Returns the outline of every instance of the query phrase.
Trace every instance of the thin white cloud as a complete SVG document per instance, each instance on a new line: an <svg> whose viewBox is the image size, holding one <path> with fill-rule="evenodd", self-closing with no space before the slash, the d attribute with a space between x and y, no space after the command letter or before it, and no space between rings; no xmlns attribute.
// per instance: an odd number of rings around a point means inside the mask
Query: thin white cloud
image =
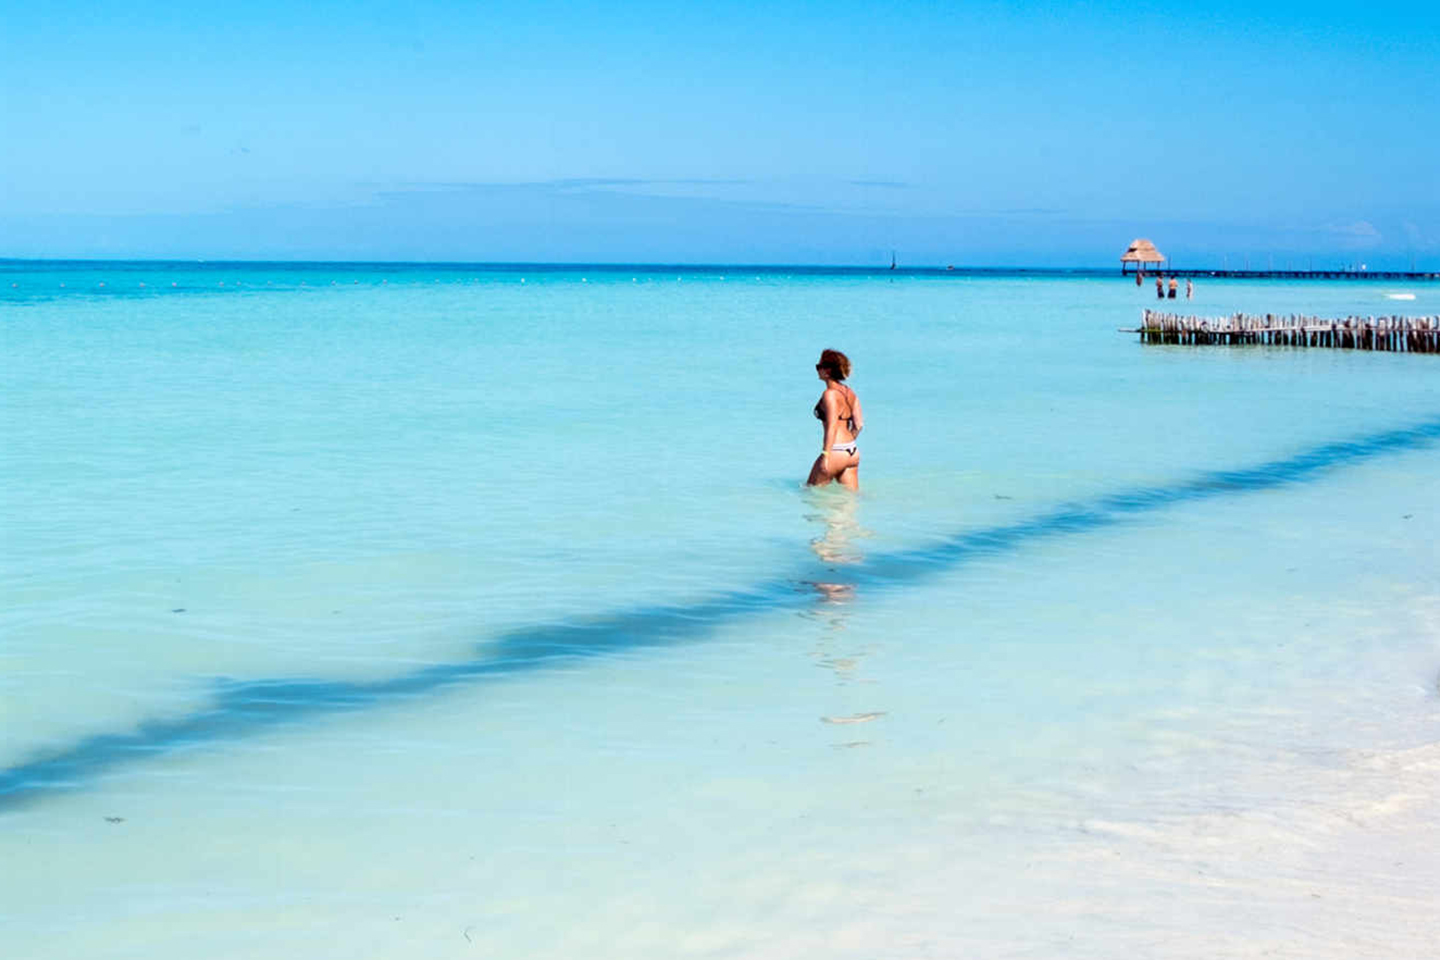
<svg viewBox="0 0 1440 960"><path fill-rule="evenodd" d="M1357 220L1352 222L1327 224L1322 230L1333 237L1345 247L1355 249L1366 249L1379 246L1383 239L1383 234L1368 220Z"/></svg>

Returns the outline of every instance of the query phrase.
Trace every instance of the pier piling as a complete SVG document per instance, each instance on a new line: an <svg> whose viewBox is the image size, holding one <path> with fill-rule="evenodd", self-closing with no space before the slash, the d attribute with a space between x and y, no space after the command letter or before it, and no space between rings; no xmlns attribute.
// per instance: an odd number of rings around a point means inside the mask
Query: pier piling
<svg viewBox="0 0 1440 960"><path fill-rule="evenodd" d="M1440 317L1353 316L1342 319L1326 319L1299 315L1281 316L1267 314L1262 317L1242 314L1210 318L1180 315L1144 309L1140 327L1130 332L1139 333L1141 343L1191 345L1230 345L1253 344L1307 348L1311 347L1416 353L1440 353Z"/></svg>

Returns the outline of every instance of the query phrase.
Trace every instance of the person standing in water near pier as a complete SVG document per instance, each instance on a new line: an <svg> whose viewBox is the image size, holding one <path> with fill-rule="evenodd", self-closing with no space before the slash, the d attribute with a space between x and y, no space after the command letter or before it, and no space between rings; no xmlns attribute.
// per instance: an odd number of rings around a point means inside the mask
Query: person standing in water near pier
<svg viewBox="0 0 1440 960"><path fill-rule="evenodd" d="M843 382L848 378L851 368L849 358L838 350L824 349L815 367L818 378L825 384L825 389L813 412L822 424L822 448L812 467L806 484L813 486L826 485L835 480L850 490L858 490L858 468L860 460L856 439L863 426L863 415L858 395Z"/></svg>

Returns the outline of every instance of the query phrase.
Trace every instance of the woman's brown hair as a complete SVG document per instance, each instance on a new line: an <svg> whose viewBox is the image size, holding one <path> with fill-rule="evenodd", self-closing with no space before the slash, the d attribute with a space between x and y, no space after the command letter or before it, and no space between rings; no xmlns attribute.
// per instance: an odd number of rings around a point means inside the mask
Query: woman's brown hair
<svg viewBox="0 0 1440 960"><path fill-rule="evenodd" d="M848 376L851 369L851 362L844 353L831 349L824 349L816 366L817 370L825 373L828 378L835 381L844 381Z"/></svg>

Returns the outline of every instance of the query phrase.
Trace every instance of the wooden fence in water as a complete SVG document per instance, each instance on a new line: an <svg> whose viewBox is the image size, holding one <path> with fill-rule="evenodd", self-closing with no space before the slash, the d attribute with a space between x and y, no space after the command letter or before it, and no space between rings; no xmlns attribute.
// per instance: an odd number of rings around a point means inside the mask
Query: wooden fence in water
<svg viewBox="0 0 1440 960"><path fill-rule="evenodd" d="M1281 346L1335 348L1422 353L1440 353L1440 317L1350 317L1334 320L1296 315L1285 316L1269 314L1258 316L1241 314L1225 317L1186 316L1144 309L1140 328L1126 331L1138 333L1142 342L1159 344L1222 345L1257 344Z"/></svg>

